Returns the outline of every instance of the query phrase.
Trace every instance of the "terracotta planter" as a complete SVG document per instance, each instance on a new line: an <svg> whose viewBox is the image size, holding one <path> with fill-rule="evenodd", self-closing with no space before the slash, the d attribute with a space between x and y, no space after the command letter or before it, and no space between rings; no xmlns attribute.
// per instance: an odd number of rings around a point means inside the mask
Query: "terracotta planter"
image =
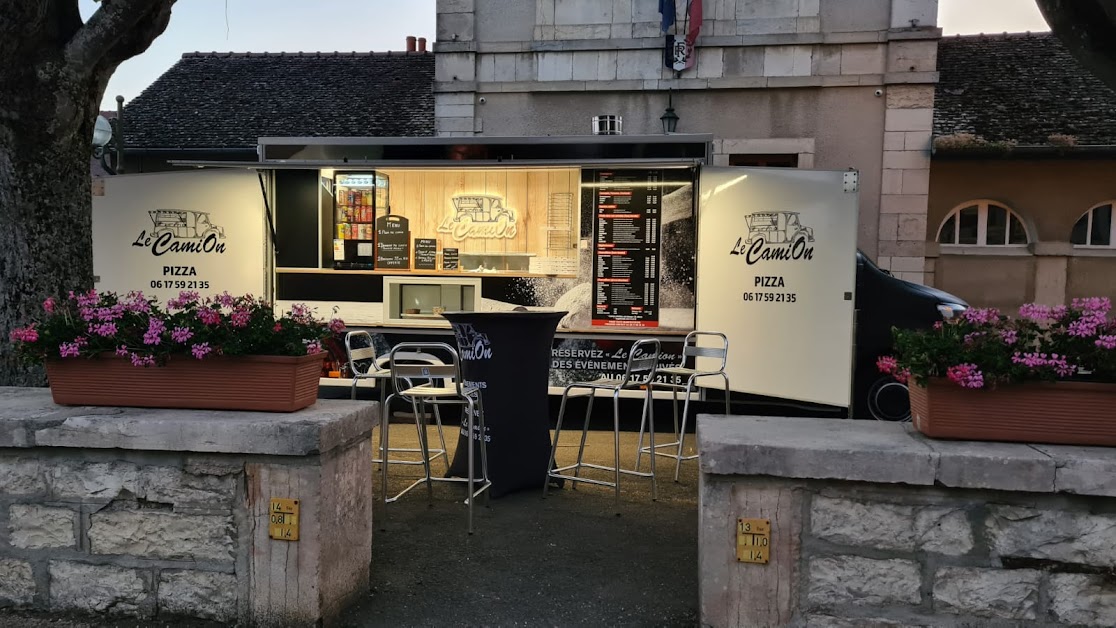
<svg viewBox="0 0 1116 628"><path fill-rule="evenodd" d="M999 441L1078 445L1116 446L1116 384L1105 384L1076 382L1038 383L1004 386L989 390L968 390L942 379L929 381L926 388L911 383L910 398L913 425L922 433L932 438L983 441Z"/></svg>
<svg viewBox="0 0 1116 628"><path fill-rule="evenodd" d="M292 412L313 405L317 398L319 379L325 353L303 356L251 356L217 357L198 360L187 357L172 358L162 367L136 367L126 358L110 355L93 359L47 360L46 369L54 402L63 405L111 406Z"/></svg>

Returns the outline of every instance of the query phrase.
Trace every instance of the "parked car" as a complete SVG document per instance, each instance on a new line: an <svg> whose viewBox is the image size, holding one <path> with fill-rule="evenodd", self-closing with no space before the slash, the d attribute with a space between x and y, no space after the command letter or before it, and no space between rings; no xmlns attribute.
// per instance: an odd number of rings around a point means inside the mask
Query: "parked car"
<svg viewBox="0 0 1116 628"><path fill-rule="evenodd" d="M910 416L909 398L906 386L879 372L876 366L876 358L889 352L892 346L892 328L928 328L938 321L960 315L969 307L964 300L943 291L896 278L889 272L881 269L859 250L857 254L855 361L853 379L853 407L851 413L853 418L892 421L907 421Z"/></svg>

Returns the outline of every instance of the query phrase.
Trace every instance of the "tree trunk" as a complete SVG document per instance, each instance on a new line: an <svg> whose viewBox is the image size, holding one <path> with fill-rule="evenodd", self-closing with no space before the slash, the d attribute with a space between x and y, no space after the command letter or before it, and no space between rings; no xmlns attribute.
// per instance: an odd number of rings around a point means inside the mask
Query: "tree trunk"
<svg viewBox="0 0 1116 628"><path fill-rule="evenodd" d="M99 81L57 72L38 73L34 82L23 80L19 98L0 106L0 226L0 332L0 383L11 385L44 385L46 377L40 368L23 366L17 363L7 334L42 312L42 303L46 298L93 287L91 225L91 191L90 168L92 131L103 89ZM70 128L74 131L57 134L59 128Z"/></svg>
<svg viewBox="0 0 1116 628"><path fill-rule="evenodd" d="M1116 0L1038 0L1038 5L1053 32L1080 63L1116 91Z"/></svg>
<svg viewBox="0 0 1116 628"><path fill-rule="evenodd" d="M105 0L89 21L82 23L76 0L0 0L0 239L0 385L45 385L43 369L17 363L9 337L10 330L27 324L41 312L44 299L93 288L91 212L91 144L94 125L108 79L122 61L143 52L166 27L174 0Z"/></svg>

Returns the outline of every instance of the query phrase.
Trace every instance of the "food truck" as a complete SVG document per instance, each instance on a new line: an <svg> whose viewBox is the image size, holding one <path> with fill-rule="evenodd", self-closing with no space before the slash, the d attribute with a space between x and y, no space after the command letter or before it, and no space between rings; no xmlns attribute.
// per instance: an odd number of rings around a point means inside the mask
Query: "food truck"
<svg viewBox="0 0 1116 628"><path fill-rule="evenodd" d="M98 290L139 290L165 300L182 291L264 295L282 309L305 302L323 316L340 316L350 328L372 330L383 353L399 341L452 335L441 312L553 308L568 312L559 324L552 351L551 392L571 382L622 373L629 348L638 338L657 337L663 345L662 364L677 363L688 331L722 331L729 338L728 374L732 392L868 412L864 392L881 383L854 367L859 274L866 270L857 248L858 172L711 166L712 135L675 134L658 136L406 138L260 138L257 162L175 162L183 171L113 176L94 194L94 267ZM961 301L910 287L924 311L940 317L939 301L961 305Z"/></svg>

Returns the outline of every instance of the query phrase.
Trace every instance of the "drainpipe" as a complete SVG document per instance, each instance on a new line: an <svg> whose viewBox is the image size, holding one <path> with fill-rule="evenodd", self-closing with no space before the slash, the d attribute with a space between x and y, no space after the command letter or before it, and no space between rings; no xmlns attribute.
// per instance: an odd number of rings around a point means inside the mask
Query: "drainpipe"
<svg viewBox="0 0 1116 628"><path fill-rule="evenodd" d="M124 109L123 107L124 99L122 95L116 96L117 108L117 121L115 137L116 143L116 174L125 174L124 153L125 142L124 133Z"/></svg>

